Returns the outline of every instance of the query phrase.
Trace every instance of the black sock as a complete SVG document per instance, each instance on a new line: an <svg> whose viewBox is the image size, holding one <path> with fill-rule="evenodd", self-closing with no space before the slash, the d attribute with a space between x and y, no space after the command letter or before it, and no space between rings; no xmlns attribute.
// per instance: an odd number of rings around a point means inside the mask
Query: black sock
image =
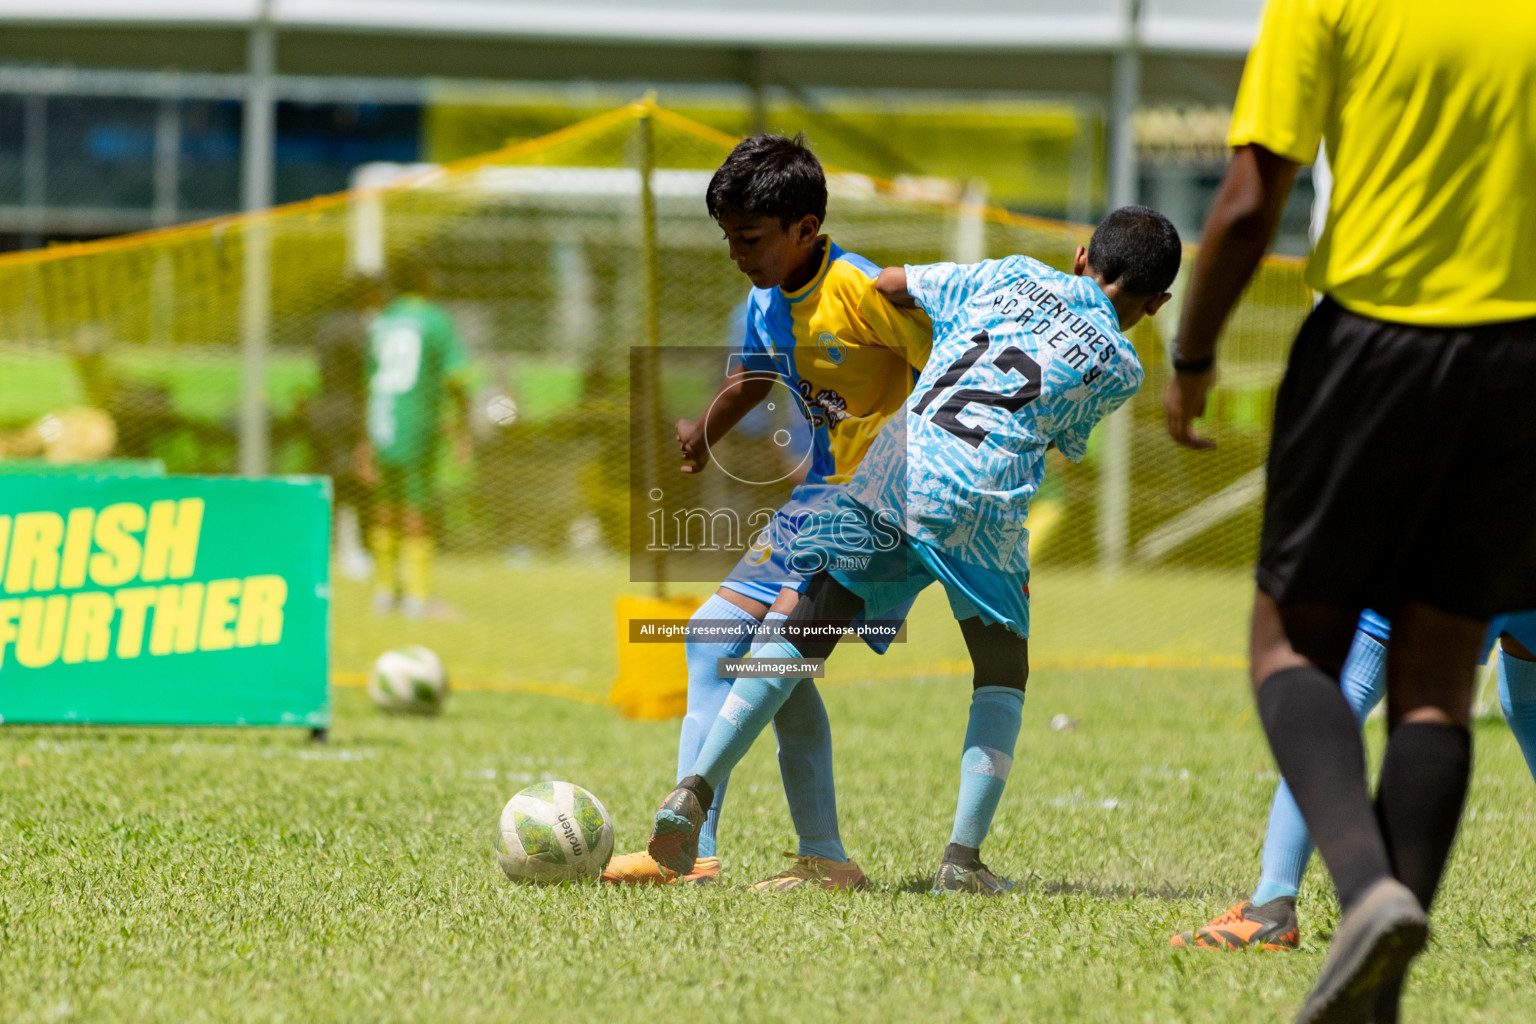
<svg viewBox="0 0 1536 1024"><path fill-rule="evenodd" d="M1258 710L1273 753L1335 884L1342 908L1347 911L1371 884L1392 874L1385 846L1368 794L1364 749L1356 722L1336 680L1313 666L1280 670L1263 681L1257 691Z"/></svg>
<svg viewBox="0 0 1536 1024"><path fill-rule="evenodd" d="M964 868L973 870L981 866L981 862L979 858L979 848L974 848L953 843L949 843L946 848L943 858L943 862L953 864Z"/></svg>
<svg viewBox="0 0 1536 1024"><path fill-rule="evenodd" d="M714 789L701 775L691 775L686 777L677 784L677 788L686 789L695 794L706 814L713 803L714 797Z"/></svg>
<svg viewBox="0 0 1536 1024"><path fill-rule="evenodd" d="M1472 743L1469 731L1462 726L1434 723L1403 723L1391 731L1383 761L1376 803L1377 815L1395 876L1413 892L1427 910L1435 893L1457 833L1472 765Z"/></svg>
<svg viewBox="0 0 1536 1024"><path fill-rule="evenodd" d="M784 626L790 636L795 629L808 622L829 622L845 625L858 617L864 609L864 601L824 571L814 576L807 586L805 594L787 616ZM828 658L840 640L835 636L830 639L795 638L791 643L804 659L823 659Z"/></svg>

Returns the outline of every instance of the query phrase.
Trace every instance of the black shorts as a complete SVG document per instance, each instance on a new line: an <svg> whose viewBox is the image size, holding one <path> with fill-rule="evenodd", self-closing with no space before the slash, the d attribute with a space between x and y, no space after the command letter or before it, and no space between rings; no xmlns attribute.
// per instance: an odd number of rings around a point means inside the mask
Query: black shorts
<svg viewBox="0 0 1536 1024"><path fill-rule="evenodd" d="M1277 397L1257 579L1260 588L1282 606L1305 603L1392 613L1405 601L1414 600L1473 619L1536 606L1536 320L1457 328L1429 328L1378 321L1348 311L1325 299L1303 323Z"/></svg>

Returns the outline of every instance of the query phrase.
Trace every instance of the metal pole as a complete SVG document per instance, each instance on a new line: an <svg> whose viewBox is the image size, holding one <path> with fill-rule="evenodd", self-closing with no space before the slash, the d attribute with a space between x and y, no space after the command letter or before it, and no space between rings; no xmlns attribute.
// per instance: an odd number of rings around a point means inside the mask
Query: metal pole
<svg viewBox="0 0 1536 1024"><path fill-rule="evenodd" d="M1066 216L1069 221L1080 224L1090 223L1093 213L1096 175L1095 170L1096 128L1100 118L1100 111L1083 105L1074 112L1072 137L1070 145L1068 191Z"/></svg>
<svg viewBox="0 0 1536 1024"><path fill-rule="evenodd" d="M181 145L181 103L174 73L167 73L162 80L163 94L158 102L154 140L153 187L153 222L158 228L176 223L179 206L179 164ZM149 335L158 344L168 344L174 340L175 274L170 247L158 247L151 272L149 295Z"/></svg>
<svg viewBox="0 0 1536 1024"><path fill-rule="evenodd" d="M1139 48L1139 22L1142 0L1126 0L1126 32L1121 48L1114 56L1112 90L1108 111L1107 140L1109 205L1111 209L1136 203L1140 193L1134 118L1141 97L1141 56ZM1108 418L1103 426L1104 440L1098 483L1097 548L1101 572L1113 578L1125 565L1129 528L1132 426L1131 408L1128 402Z"/></svg>
<svg viewBox="0 0 1536 1024"><path fill-rule="evenodd" d="M755 135L767 132L769 115L766 74L767 70L767 55L759 49L748 56L751 97L751 133Z"/></svg>
<svg viewBox="0 0 1536 1024"><path fill-rule="evenodd" d="M660 291L659 248L652 177L655 163L653 118L654 94L647 94L638 120L642 274L642 332L644 351L639 365L645 367L641 379L635 382L641 403L643 476L647 496L660 490L661 483L658 434L660 430L660 410L657 349L660 343ZM651 551L651 574L658 600L666 597L665 568L665 544Z"/></svg>
<svg viewBox="0 0 1536 1024"><path fill-rule="evenodd" d="M271 239L269 222L259 217L248 220L243 233L243 269L241 301L242 374L239 443L239 472L247 476L263 475L269 467L270 419L266 390L271 311ZM247 83L242 136L242 206L249 213L269 208L273 200L274 130L274 102L272 84L275 60L275 35L271 18L271 0L263 0L260 15L249 31L247 53Z"/></svg>
<svg viewBox="0 0 1536 1024"><path fill-rule="evenodd" d="M954 242L952 256L954 261L963 264L976 263L986 259L986 221L985 216L988 193L988 185L985 179L973 178L966 184L956 213Z"/></svg>
<svg viewBox="0 0 1536 1024"><path fill-rule="evenodd" d="M175 222L179 203L179 160L181 144L181 115L180 102L171 94L160 101L157 113L155 133L154 182L154 221L157 226L165 226Z"/></svg>
<svg viewBox="0 0 1536 1024"><path fill-rule="evenodd" d="M1130 0L1128 8L1129 23L1126 42L1114 56L1107 138L1109 204L1111 208L1135 203L1139 195L1139 173L1134 119L1141 97L1141 58L1136 26L1141 6L1139 0Z"/></svg>
<svg viewBox="0 0 1536 1024"><path fill-rule="evenodd" d="M40 93L27 94L23 104L22 171L23 204L26 210L27 231L22 240L23 248L34 248L43 245L42 235L47 197L47 96Z"/></svg>

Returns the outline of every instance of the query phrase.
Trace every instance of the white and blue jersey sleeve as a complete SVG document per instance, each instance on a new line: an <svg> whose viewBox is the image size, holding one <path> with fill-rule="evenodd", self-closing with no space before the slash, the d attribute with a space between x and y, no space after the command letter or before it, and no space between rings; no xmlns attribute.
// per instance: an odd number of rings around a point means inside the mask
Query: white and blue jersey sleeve
<svg viewBox="0 0 1536 1024"><path fill-rule="evenodd" d="M905 416L896 418L876 441L850 486L850 496L869 509L890 509L902 515L907 533L969 562L1009 571L1027 569L1027 507L1043 476L1045 451L1054 442L1070 460L1083 459L1092 427L1131 396L1142 382L1143 370L1132 345L1121 332L1113 306L1093 279L1061 273L1028 257L1014 256L967 266L944 264L906 267L908 291L934 322L934 350L906 405Z"/></svg>
<svg viewBox="0 0 1536 1024"><path fill-rule="evenodd" d="M934 322L936 341L940 322L952 320L987 276L989 265L998 261L987 261L975 264L942 263L905 267L908 292Z"/></svg>

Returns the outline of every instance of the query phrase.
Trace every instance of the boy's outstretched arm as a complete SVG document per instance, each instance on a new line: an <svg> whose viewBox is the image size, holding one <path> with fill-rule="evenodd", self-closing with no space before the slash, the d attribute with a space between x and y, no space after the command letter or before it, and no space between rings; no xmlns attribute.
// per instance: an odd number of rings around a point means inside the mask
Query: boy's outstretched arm
<svg viewBox="0 0 1536 1024"><path fill-rule="evenodd" d="M916 309L918 304L907 290L907 279L904 267L896 266L883 269L877 277L875 283L876 290L896 307Z"/></svg>
<svg viewBox="0 0 1536 1024"><path fill-rule="evenodd" d="M696 419L683 419L676 422L676 435L682 458L681 473L701 473L709 462L711 446L731 430L746 414L766 397L777 379L776 375L738 368L727 375L716 395L702 415Z"/></svg>
<svg viewBox="0 0 1536 1024"><path fill-rule="evenodd" d="M1194 364L1213 358L1221 329L1259 263L1272 239L1298 166L1258 145L1247 145L1237 149L1206 222L1196 264L1186 292L1174 353L1176 358ZM1209 448L1215 445L1193 431L1190 423L1204 413L1206 397L1214 381L1214 368L1199 371L1174 372L1163 401L1168 432L1177 443L1194 448Z"/></svg>
<svg viewBox="0 0 1536 1024"><path fill-rule="evenodd" d="M915 370L920 371L925 367L932 348L933 325L926 312L921 309L907 287L907 276L903 266L894 266L882 270L871 283L871 287L860 297L856 320L863 329L862 335L855 335L852 340L859 344L880 346L899 352Z"/></svg>

